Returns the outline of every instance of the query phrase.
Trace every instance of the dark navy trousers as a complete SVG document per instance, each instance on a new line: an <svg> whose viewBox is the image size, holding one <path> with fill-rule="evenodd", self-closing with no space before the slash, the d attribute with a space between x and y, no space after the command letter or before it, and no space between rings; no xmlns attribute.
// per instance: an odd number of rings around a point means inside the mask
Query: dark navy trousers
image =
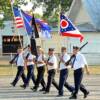
<svg viewBox="0 0 100 100"><path fill-rule="evenodd" d="M34 85L36 81L34 73L34 65L30 65L28 66L27 67L27 76L25 86L28 86L30 81L31 78L33 82Z"/></svg>
<svg viewBox="0 0 100 100"><path fill-rule="evenodd" d="M44 90L46 87L46 85L44 79L45 67L46 66L40 66L42 67L37 67L37 70L38 72L36 81L35 86L34 88L37 89L37 87L38 89L40 82Z"/></svg>
<svg viewBox="0 0 100 100"><path fill-rule="evenodd" d="M24 72L24 66L18 66L17 69L17 73L15 78L13 82L12 82L14 86L15 86L20 78L21 77L24 83L26 82L26 78Z"/></svg>
<svg viewBox="0 0 100 100"><path fill-rule="evenodd" d="M76 95L77 96L79 89L84 93L87 93L88 92L83 84L81 83L83 78L83 74L84 72L82 68L78 68L80 69L74 70L74 77L75 89L74 95Z"/></svg>
<svg viewBox="0 0 100 100"><path fill-rule="evenodd" d="M68 77L68 69L63 69L59 71L61 72L60 73L59 86L59 95L63 95L63 89L64 85L70 92L73 92L74 91L74 87L72 87L72 86L67 83L69 82L66 82L66 81Z"/></svg>
<svg viewBox="0 0 100 100"><path fill-rule="evenodd" d="M51 84L52 84L57 88L55 89L59 90L59 87L54 78L55 76L56 70L54 69L50 70L48 72L48 77L46 90L48 93L50 90Z"/></svg>

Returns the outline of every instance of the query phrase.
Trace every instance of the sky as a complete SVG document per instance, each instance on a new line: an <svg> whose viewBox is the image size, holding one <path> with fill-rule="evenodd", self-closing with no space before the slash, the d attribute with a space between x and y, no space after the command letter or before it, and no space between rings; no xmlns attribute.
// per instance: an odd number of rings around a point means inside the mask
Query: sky
<svg viewBox="0 0 100 100"><path fill-rule="evenodd" d="M97 30L100 30L100 0L82 0L86 9L87 10L89 15L91 19L91 21L94 26Z"/></svg>
<svg viewBox="0 0 100 100"><path fill-rule="evenodd" d="M28 1L28 5L24 6L24 5L21 6L22 10L26 11L30 11L32 9L33 5L30 1L29 3L29 0L26 1ZM39 13L37 14L43 15L43 13L42 6L41 6L37 8L36 8L34 12L35 13Z"/></svg>
<svg viewBox="0 0 100 100"><path fill-rule="evenodd" d="M0 20L2 20L4 18L3 14L0 14Z"/></svg>
<svg viewBox="0 0 100 100"><path fill-rule="evenodd" d="M33 5L30 1L31 0L24 0L29 2L28 3L26 6L22 5L21 4L21 9L24 11L30 11L32 9ZM41 5L40 7L36 8L34 12L35 13L37 13L42 16L43 14L43 9ZM3 13L0 13L0 19L1 21L4 17Z"/></svg>

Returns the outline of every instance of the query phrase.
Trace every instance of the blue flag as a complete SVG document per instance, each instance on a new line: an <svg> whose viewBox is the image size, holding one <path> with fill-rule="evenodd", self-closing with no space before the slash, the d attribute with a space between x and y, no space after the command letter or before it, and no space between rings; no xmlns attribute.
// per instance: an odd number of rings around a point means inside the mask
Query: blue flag
<svg viewBox="0 0 100 100"><path fill-rule="evenodd" d="M49 25L47 25L49 24L40 19L35 19L35 22L40 26L41 32L42 37L47 38L51 38L51 34L49 33L51 33L51 29ZM32 18L33 17L28 14L22 11L22 13L25 25L27 33L28 33L30 36L32 32L32 28L33 29L31 25Z"/></svg>
<svg viewBox="0 0 100 100"><path fill-rule="evenodd" d="M32 16L31 16L27 14L22 11L21 11L23 16L24 22L25 27L28 34L29 35L33 34L32 33L32 25L31 27Z"/></svg>

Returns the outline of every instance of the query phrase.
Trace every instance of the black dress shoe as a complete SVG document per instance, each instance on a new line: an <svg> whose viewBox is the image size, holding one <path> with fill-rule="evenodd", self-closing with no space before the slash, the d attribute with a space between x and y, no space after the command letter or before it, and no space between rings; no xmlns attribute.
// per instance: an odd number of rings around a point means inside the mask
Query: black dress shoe
<svg viewBox="0 0 100 100"><path fill-rule="evenodd" d="M89 96L89 91L85 93L84 94L84 98L87 98L88 94Z"/></svg>
<svg viewBox="0 0 100 100"><path fill-rule="evenodd" d="M15 87L15 86L12 82L11 84L10 82L11 86Z"/></svg>
<svg viewBox="0 0 100 100"><path fill-rule="evenodd" d="M24 87L24 85L20 85L20 87Z"/></svg>
<svg viewBox="0 0 100 100"><path fill-rule="evenodd" d="M33 88L29 88L32 90L33 92Z"/></svg>
<svg viewBox="0 0 100 100"><path fill-rule="evenodd" d="M20 85L21 88L26 89L26 86L24 85Z"/></svg>
<svg viewBox="0 0 100 100"><path fill-rule="evenodd" d="M77 96L71 95L73 96L69 97L69 99L77 99Z"/></svg>
<svg viewBox="0 0 100 100"><path fill-rule="evenodd" d="M37 91L37 88L33 88L32 91L35 92Z"/></svg>
<svg viewBox="0 0 100 100"><path fill-rule="evenodd" d="M59 94L55 97L62 97L63 95L64 94Z"/></svg>
<svg viewBox="0 0 100 100"><path fill-rule="evenodd" d="M49 92L50 91L47 91L43 92L43 94L48 94Z"/></svg>
<svg viewBox="0 0 100 100"><path fill-rule="evenodd" d="M33 87L29 89L33 90L37 87L33 86Z"/></svg>
<svg viewBox="0 0 100 100"><path fill-rule="evenodd" d="M45 91L45 88L43 88L39 90L40 92Z"/></svg>

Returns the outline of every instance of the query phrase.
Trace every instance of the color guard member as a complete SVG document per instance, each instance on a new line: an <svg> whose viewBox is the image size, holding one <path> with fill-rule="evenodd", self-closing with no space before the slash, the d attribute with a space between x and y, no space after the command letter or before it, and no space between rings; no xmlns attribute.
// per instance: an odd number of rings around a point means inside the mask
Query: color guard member
<svg viewBox="0 0 100 100"><path fill-rule="evenodd" d="M23 54L23 50L24 49L20 48L18 50L18 55L16 59L17 71L17 72L16 76L14 80L11 84L12 86L16 86L17 83L20 78L21 77L24 83L26 82L26 78L24 72L24 68L25 64Z"/></svg>
<svg viewBox="0 0 100 100"><path fill-rule="evenodd" d="M37 77L35 85L33 88L33 91L37 91L37 89L38 89L40 82L43 88L39 90L41 91L45 91L46 85L44 79L45 67L45 63L46 59L44 58L46 58L44 54L44 52L42 48L38 48L37 54L38 52L37 63Z"/></svg>
<svg viewBox="0 0 100 100"><path fill-rule="evenodd" d="M66 63L70 58L70 57L67 53L66 47L62 47L61 50L60 63L60 73L59 86L59 91L58 96L63 96L63 86L64 86L71 92L75 91L74 90L74 86L73 88L72 86L67 83L69 82L66 82L68 75L68 66L65 65L65 61Z"/></svg>
<svg viewBox="0 0 100 100"><path fill-rule="evenodd" d="M25 58L25 61L27 69L27 74L26 83L23 83L25 84L20 86L25 89L28 85L29 86L30 79L32 79L34 85L36 81L34 73L35 63L35 58L36 58L31 52L31 46L28 46L28 52Z"/></svg>
<svg viewBox="0 0 100 100"><path fill-rule="evenodd" d="M54 78L56 73L57 65L57 59L54 53L54 49L53 48L49 48L49 54L48 52L49 56L49 57L47 61L48 74L47 85L46 89L44 93L44 94L49 93L51 86L52 83L57 89L58 91L59 89L59 87L56 82Z"/></svg>
<svg viewBox="0 0 100 100"><path fill-rule="evenodd" d="M86 59L85 59L84 55L79 52L79 50L80 48L76 46L74 47L73 48L73 52L74 58L72 60L72 67L74 70L74 76L75 90L71 97L68 99L77 99L77 96L79 89L84 93L84 98L86 98L88 96L89 92L84 86L82 83L83 76L84 70L84 66L86 69L87 74L89 74L89 71Z"/></svg>

